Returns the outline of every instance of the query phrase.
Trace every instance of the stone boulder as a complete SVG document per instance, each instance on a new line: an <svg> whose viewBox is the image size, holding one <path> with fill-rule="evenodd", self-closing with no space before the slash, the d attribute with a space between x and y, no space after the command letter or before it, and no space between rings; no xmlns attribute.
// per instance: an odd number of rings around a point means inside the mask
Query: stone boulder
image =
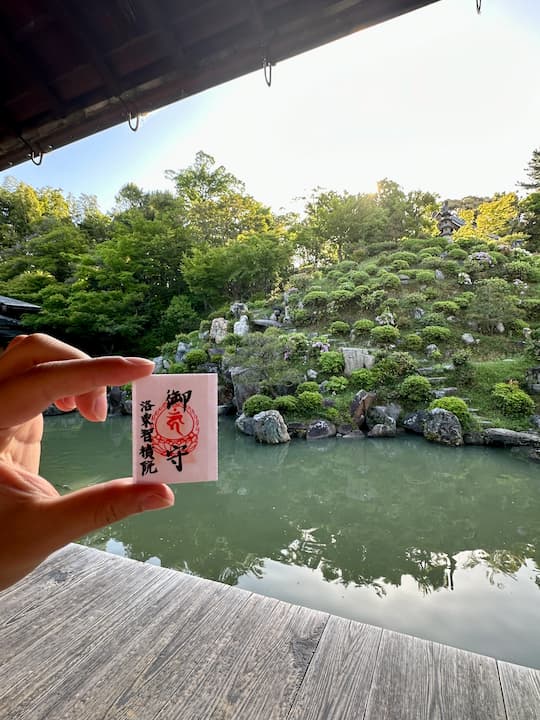
<svg viewBox="0 0 540 720"><path fill-rule="evenodd" d="M158 356L153 359L154 365L153 374L159 374L167 372L168 368L170 367L170 363L162 356Z"/></svg>
<svg viewBox="0 0 540 720"><path fill-rule="evenodd" d="M228 373L230 376L233 387L234 398L233 401L237 408L238 412L242 412L244 402L249 397L260 392L260 383L254 380L249 372L246 368L236 366L229 369Z"/></svg>
<svg viewBox="0 0 540 720"><path fill-rule="evenodd" d="M187 353L191 348L191 344L186 342L180 341L177 346L175 357L175 363L179 363L183 362L184 358Z"/></svg>
<svg viewBox="0 0 540 720"><path fill-rule="evenodd" d="M393 419L388 417L386 423L380 423L373 426L368 432L367 437L371 438L394 437L396 436L396 423Z"/></svg>
<svg viewBox="0 0 540 720"><path fill-rule="evenodd" d="M481 446L485 444L485 439L483 431L472 431L464 433L463 438L465 446L466 445Z"/></svg>
<svg viewBox="0 0 540 720"><path fill-rule="evenodd" d="M351 403L350 408L350 413L356 427L361 428L365 423L367 412L376 402L377 396L375 392L369 392L364 390L360 390L356 394Z"/></svg>
<svg viewBox="0 0 540 720"><path fill-rule="evenodd" d="M247 305L242 302L236 301L230 305L230 311L233 316L237 319L241 319L242 315L247 314L248 310Z"/></svg>
<svg viewBox="0 0 540 720"><path fill-rule="evenodd" d="M489 428L484 431L485 445L504 447L516 447L523 446L536 448L540 448L540 434L525 432L519 432L501 428Z"/></svg>
<svg viewBox="0 0 540 720"><path fill-rule="evenodd" d="M418 307L416 308L415 308L413 312L413 316L415 320L421 320L425 314L425 310L422 308Z"/></svg>
<svg viewBox="0 0 540 720"><path fill-rule="evenodd" d="M374 405L369 408L366 417L366 424L369 430L373 429L378 424L393 426L395 432L397 419L398 419L401 412L401 407L395 403L390 405Z"/></svg>
<svg viewBox="0 0 540 720"><path fill-rule="evenodd" d="M254 423L254 434L257 441L264 444L279 444L289 442L290 438L285 421L279 412L275 410L269 410L258 413L253 417Z"/></svg>
<svg viewBox="0 0 540 720"><path fill-rule="evenodd" d="M428 356L430 356L440 351L437 345L433 343L426 345L426 352Z"/></svg>
<svg viewBox="0 0 540 720"><path fill-rule="evenodd" d="M375 359L370 350L362 348L347 348L345 347L341 349L345 365L344 373L346 377L350 376L353 371L364 368L369 369L375 364Z"/></svg>
<svg viewBox="0 0 540 720"><path fill-rule="evenodd" d="M316 370L312 369L308 369L306 373L306 376L307 380L311 381L315 381L316 380L318 376L318 372Z"/></svg>
<svg viewBox="0 0 540 720"><path fill-rule="evenodd" d="M378 325L382 326L387 325L395 326L396 322L394 314L390 310L386 310L379 315L375 317L375 321Z"/></svg>
<svg viewBox="0 0 540 720"><path fill-rule="evenodd" d="M402 422L403 427L407 430L414 433L424 435L424 425L426 420L428 416L428 411L424 410L420 410L406 415Z"/></svg>
<svg viewBox="0 0 540 720"><path fill-rule="evenodd" d="M336 426L331 422L324 419L319 419L310 423L307 429L306 438L308 440L315 440L328 438L336 436Z"/></svg>
<svg viewBox="0 0 540 720"><path fill-rule="evenodd" d="M247 435L254 436L255 432L254 427L254 417L249 417L242 413L235 421L235 425L238 430L243 433Z"/></svg>
<svg viewBox="0 0 540 720"><path fill-rule="evenodd" d="M457 395L458 389L457 387L446 387L433 390L433 396L437 399L445 397L453 396Z"/></svg>
<svg viewBox="0 0 540 720"><path fill-rule="evenodd" d="M242 337L249 333L249 323L247 315L242 315L239 320L234 323L233 330L234 334Z"/></svg>
<svg viewBox="0 0 540 720"><path fill-rule="evenodd" d="M288 422L287 429L291 438L296 438L305 439L306 437L308 425L306 423L298 422Z"/></svg>
<svg viewBox="0 0 540 720"><path fill-rule="evenodd" d="M540 415L536 414L530 417L530 419L531 427L536 431L540 431Z"/></svg>
<svg viewBox="0 0 540 720"><path fill-rule="evenodd" d="M212 320L209 337L211 341L217 344L222 343L228 333L228 321L224 318L215 318Z"/></svg>
<svg viewBox="0 0 540 720"><path fill-rule="evenodd" d="M462 334L461 339L466 345L472 345L476 343L475 339L471 333L466 333Z"/></svg>
<svg viewBox="0 0 540 720"><path fill-rule="evenodd" d="M435 277L437 281L441 281L445 280L445 276L443 272L439 269L436 269L435 272Z"/></svg>
<svg viewBox="0 0 540 720"><path fill-rule="evenodd" d="M449 446L460 446L464 444L462 427L460 422L454 414L441 408L436 408L427 412L427 416L424 425L424 436L427 440Z"/></svg>

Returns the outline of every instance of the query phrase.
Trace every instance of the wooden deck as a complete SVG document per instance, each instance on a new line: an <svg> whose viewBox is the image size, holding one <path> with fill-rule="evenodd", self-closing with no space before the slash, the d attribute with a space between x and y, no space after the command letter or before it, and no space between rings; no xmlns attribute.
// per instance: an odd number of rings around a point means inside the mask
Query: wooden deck
<svg viewBox="0 0 540 720"><path fill-rule="evenodd" d="M354 719L369 720L436 718L454 720L533 720L540 717L540 671L534 670L306 609L209 581L73 545L57 553L25 580L0 594L0 718L42 720L151 720L224 718L310 720Z"/></svg>

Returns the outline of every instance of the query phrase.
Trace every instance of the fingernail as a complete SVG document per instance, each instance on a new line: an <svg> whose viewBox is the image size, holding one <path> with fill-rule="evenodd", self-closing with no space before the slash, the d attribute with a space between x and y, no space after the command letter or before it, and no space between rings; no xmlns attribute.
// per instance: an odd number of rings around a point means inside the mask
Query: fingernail
<svg viewBox="0 0 540 720"><path fill-rule="evenodd" d="M92 407L92 411L97 421L102 422L107 419L107 414L108 408L106 395L100 394L95 399Z"/></svg>
<svg viewBox="0 0 540 720"><path fill-rule="evenodd" d="M143 497L141 503L143 511L150 510L154 510L161 509L172 506L174 503L174 496L164 496L156 493L152 493Z"/></svg>
<svg viewBox="0 0 540 720"><path fill-rule="evenodd" d="M124 359L129 363L136 366L154 366L154 362L150 360L138 357L125 357Z"/></svg>

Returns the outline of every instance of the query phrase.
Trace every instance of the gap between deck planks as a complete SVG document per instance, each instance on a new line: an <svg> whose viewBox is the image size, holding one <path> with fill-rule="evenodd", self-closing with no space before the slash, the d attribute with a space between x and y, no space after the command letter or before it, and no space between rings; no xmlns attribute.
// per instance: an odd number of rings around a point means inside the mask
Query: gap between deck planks
<svg viewBox="0 0 540 720"><path fill-rule="evenodd" d="M73 545L55 554L26 579L0 594L0 712L1 720L72 720L134 720L211 719L270 720L530 720L540 719L540 672L494 659L292 605L210 581Z"/></svg>

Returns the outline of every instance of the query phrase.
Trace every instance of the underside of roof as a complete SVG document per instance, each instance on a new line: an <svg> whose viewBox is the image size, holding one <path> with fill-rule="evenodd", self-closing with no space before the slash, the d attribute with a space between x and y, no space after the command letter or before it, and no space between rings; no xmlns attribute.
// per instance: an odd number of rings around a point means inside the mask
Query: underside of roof
<svg viewBox="0 0 540 720"><path fill-rule="evenodd" d="M135 125L139 115L262 67L264 62L272 64L364 28L438 0L94 0L6 0L0 4L0 59L2 71L0 114L0 171L30 158L39 163L44 153L127 120Z"/></svg>

